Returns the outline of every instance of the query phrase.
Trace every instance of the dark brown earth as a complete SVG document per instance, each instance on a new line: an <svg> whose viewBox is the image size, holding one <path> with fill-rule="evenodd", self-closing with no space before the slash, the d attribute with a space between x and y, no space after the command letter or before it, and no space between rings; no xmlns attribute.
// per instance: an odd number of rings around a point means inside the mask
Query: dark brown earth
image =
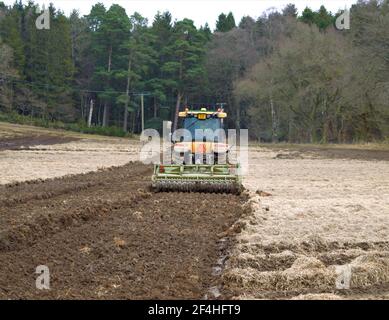
<svg viewBox="0 0 389 320"><path fill-rule="evenodd" d="M300 144L290 145L286 145L278 146L273 144L269 145L264 144L260 146L262 147L269 148L275 151L279 151L279 154L274 158L285 159L291 159L302 158L308 155L315 157L329 159L345 159L364 160L368 160L389 161L389 149L375 150L377 149L361 149L349 147L348 148L334 147L316 146ZM287 153L282 152L286 150L291 151Z"/></svg>
<svg viewBox="0 0 389 320"><path fill-rule="evenodd" d="M219 276L212 275L213 267L228 248L221 248L219 240L224 236L224 243L229 243L228 236L233 234L231 227L243 213L242 206L246 196L218 194L184 193L149 193L151 167L138 163L131 163L125 166L97 172L42 181L33 181L0 186L0 299L195 299L204 298L210 287L220 284ZM50 290L37 290L35 286L36 277L35 270L38 265L48 265L50 272ZM229 294L224 292L224 298Z"/></svg>
<svg viewBox="0 0 389 320"><path fill-rule="evenodd" d="M28 149L33 146L40 145L47 145L67 143L68 142L77 140L77 138L71 137L67 137L55 135L31 135L33 136L28 136L16 137L12 138L0 139L0 151L5 150L19 150Z"/></svg>

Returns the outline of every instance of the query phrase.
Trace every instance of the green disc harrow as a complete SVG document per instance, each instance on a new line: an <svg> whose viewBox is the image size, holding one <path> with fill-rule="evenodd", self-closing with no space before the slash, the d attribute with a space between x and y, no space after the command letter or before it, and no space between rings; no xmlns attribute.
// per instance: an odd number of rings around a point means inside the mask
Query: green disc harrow
<svg viewBox="0 0 389 320"><path fill-rule="evenodd" d="M232 193L239 194L242 190L241 177L239 173L239 165L208 165L204 164L198 165L181 165L177 164L167 165L158 165L154 165L154 173L152 179L152 186L155 191L167 191L190 192L203 192L226 193Z"/></svg>

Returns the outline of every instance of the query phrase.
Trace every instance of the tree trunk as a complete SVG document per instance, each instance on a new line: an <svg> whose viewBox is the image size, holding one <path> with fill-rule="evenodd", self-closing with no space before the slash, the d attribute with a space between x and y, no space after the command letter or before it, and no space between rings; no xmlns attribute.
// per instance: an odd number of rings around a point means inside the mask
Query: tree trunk
<svg viewBox="0 0 389 320"><path fill-rule="evenodd" d="M13 110L14 98L14 89L13 85L14 86L12 82L11 83L10 102L10 110Z"/></svg>
<svg viewBox="0 0 389 320"><path fill-rule="evenodd" d="M330 121L329 116L327 110L327 96L325 96L323 102L322 112L323 120L323 129L322 133L321 142L325 144L328 143L329 139L330 129Z"/></svg>
<svg viewBox="0 0 389 320"><path fill-rule="evenodd" d="M241 103L237 102L236 107L236 130L240 130L240 104Z"/></svg>
<svg viewBox="0 0 389 320"><path fill-rule="evenodd" d="M104 127L108 125L109 125L108 116L109 118L109 107L107 102L104 102L103 116L102 125Z"/></svg>
<svg viewBox="0 0 389 320"><path fill-rule="evenodd" d="M142 92L141 97L141 132L145 131L144 130L144 123L145 125L144 118L144 95Z"/></svg>
<svg viewBox="0 0 389 320"><path fill-rule="evenodd" d="M182 93L180 92L177 93L177 98L175 112L174 117L173 132L177 130L178 122L178 117L180 105L182 97Z"/></svg>
<svg viewBox="0 0 389 320"><path fill-rule="evenodd" d="M156 118L157 118L157 101L155 96L154 98L153 113L153 117Z"/></svg>
<svg viewBox="0 0 389 320"><path fill-rule="evenodd" d="M226 104L229 108L229 110L233 110L235 105L233 105L233 101L234 102L236 103L235 114L235 126L237 131L240 129L240 101L233 100L229 94L226 98ZM237 132L237 136L238 134L239 136L239 132Z"/></svg>
<svg viewBox="0 0 389 320"><path fill-rule="evenodd" d="M99 104L97 114L97 124L99 124L100 126L101 122L101 102L99 102Z"/></svg>
<svg viewBox="0 0 389 320"><path fill-rule="evenodd" d="M136 116L136 111L133 111L132 114L132 125L131 132L133 133L135 132Z"/></svg>
<svg viewBox="0 0 389 320"><path fill-rule="evenodd" d="M317 143L318 141L317 137L317 133L316 131L317 129L315 121L316 117L316 113L318 106L318 101L316 101L313 106L309 119L309 131L310 143Z"/></svg>
<svg viewBox="0 0 389 320"><path fill-rule="evenodd" d="M271 95L270 100L271 113L272 125L272 141L273 143L277 142L277 128L276 117L274 105L273 101L273 97Z"/></svg>
<svg viewBox="0 0 389 320"><path fill-rule="evenodd" d="M104 104L103 119L103 127L107 126L109 123L109 110L110 108L106 100ZM112 45L109 50L108 63L108 73L112 72L111 71L112 57ZM109 88L109 79L110 75L108 75L108 80L107 82Z"/></svg>
<svg viewBox="0 0 389 320"><path fill-rule="evenodd" d="M345 142L344 129L344 120L343 116L341 116L340 125L340 129L338 131L338 143L343 143Z"/></svg>
<svg viewBox="0 0 389 320"><path fill-rule="evenodd" d="M179 90L178 89L177 95L177 99L174 117L173 127L173 131L174 133L177 129L178 123L178 117L181 100L183 96L183 93ZM179 83L181 84L182 79L183 75L183 59L181 55L180 59L179 78Z"/></svg>
<svg viewBox="0 0 389 320"><path fill-rule="evenodd" d="M128 114L129 116L128 107L128 102L129 98L127 98L127 101L124 108L124 114L123 127L123 131L126 132L127 132L128 128Z"/></svg>
<svg viewBox="0 0 389 320"><path fill-rule="evenodd" d="M124 112L123 131L126 132L127 132L128 128L128 117L129 111L128 113L129 99L129 95L130 83L131 61L131 57L130 55L128 66L128 72L126 90L126 100L124 108Z"/></svg>
<svg viewBox="0 0 389 320"><path fill-rule="evenodd" d="M112 58L112 47L111 45L109 50L108 65L108 72L112 71L111 70Z"/></svg>
<svg viewBox="0 0 389 320"><path fill-rule="evenodd" d="M288 135L287 139L288 143L291 143L292 141L292 133L291 135L292 129L292 122L289 118L288 125Z"/></svg>
<svg viewBox="0 0 389 320"><path fill-rule="evenodd" d="M81 117L83 120L84 122L85 118L84 105L84 96L85 95L81 94L80 101Z"/></svg>
<svg viewBox="0 0 389 320"><path fill-rule="evenodd" d="M326 118L323 126L323 132L322 141L321 141L322 143L327 144L329 140L329 135L330 127L329 120L330 119Z"/></svg>
<svg viewBox="0 0 389 320"><path fill-rule="evenodd" d="M76 64L75 59L75 39L76 37L75 32L72 32L71 41L71 55L73 68L75 68Z"/></svg>
<svg viewBox="0 0 389 320"><path fill-rule="evenodd" d="M277 140L277 127L276 114L274 106L273 96L272 92L273 88L273 78L271 78L270 85L271 85L270 92L270 103L272 127L272 141L274 144Z"/></svg>
<svg viewBox="0 0 389 320"><path fill-rule="evenodd" d="M94 104L93 100L91 98L90 102L90 106L88 118L88 127L91 127L92 119Z"/></svg>

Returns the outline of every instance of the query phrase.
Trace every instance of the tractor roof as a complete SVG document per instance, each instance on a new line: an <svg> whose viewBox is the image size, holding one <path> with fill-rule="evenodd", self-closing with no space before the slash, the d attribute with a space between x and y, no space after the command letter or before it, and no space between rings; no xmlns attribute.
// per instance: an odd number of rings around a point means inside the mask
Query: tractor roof
<svg viewBox="0 0 389 320"><path fill-rule="evenodd" d="M227 113L225 113L223 109L219 109L216 111L207 110L206 108L202 108L199 110L190 110L187 108L186 107L185 111L179 112L179 117L184 117L182 118L191 117L195 117L200 114L210 115L211 116L221 118L225 118L227 117Z"/></svg>

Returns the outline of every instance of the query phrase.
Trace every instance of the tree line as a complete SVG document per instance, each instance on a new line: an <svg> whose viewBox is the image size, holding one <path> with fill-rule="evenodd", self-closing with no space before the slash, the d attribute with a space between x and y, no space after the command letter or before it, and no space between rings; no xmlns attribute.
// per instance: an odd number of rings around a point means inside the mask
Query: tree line
<svg viewBox="0 0 389 320"><path fill-rule="evenodd" d="M389 1L370 0L357 2L351 9L351 29L340 31L335 29L334 24L339 13L329 13L323 5L317 12L307 8L299 15L294 4L287 5L282 11L270 10L255 19L246 15L237 25L232 13L220 14L213 31L206 24L198 29L191 19L175 20L169 12L158 12L151 22L136 12L129 16L123 7L115 4L108 8L101 3L95 4L88 15L82 16L75 10L68 16L50 5L50 30L39 30L34 26L40 12L37 4L16 2L10 7L0 2L0 113L13 113L55 121L83 123L87 121L90 105L94 102L92 121L95 126L117 126L124 132L141 132L140 100L143 95L145 109L146 127L160 129L164 120L171 120L176 126L178 110L187 105L195 107L202 105L214 107L216 103L226 103L226 109L229 114L228 127L248 128L251 138L266 141L315 142L345 142L382 140L389 136L389 62L388 58L389 28Z"/></svg>

